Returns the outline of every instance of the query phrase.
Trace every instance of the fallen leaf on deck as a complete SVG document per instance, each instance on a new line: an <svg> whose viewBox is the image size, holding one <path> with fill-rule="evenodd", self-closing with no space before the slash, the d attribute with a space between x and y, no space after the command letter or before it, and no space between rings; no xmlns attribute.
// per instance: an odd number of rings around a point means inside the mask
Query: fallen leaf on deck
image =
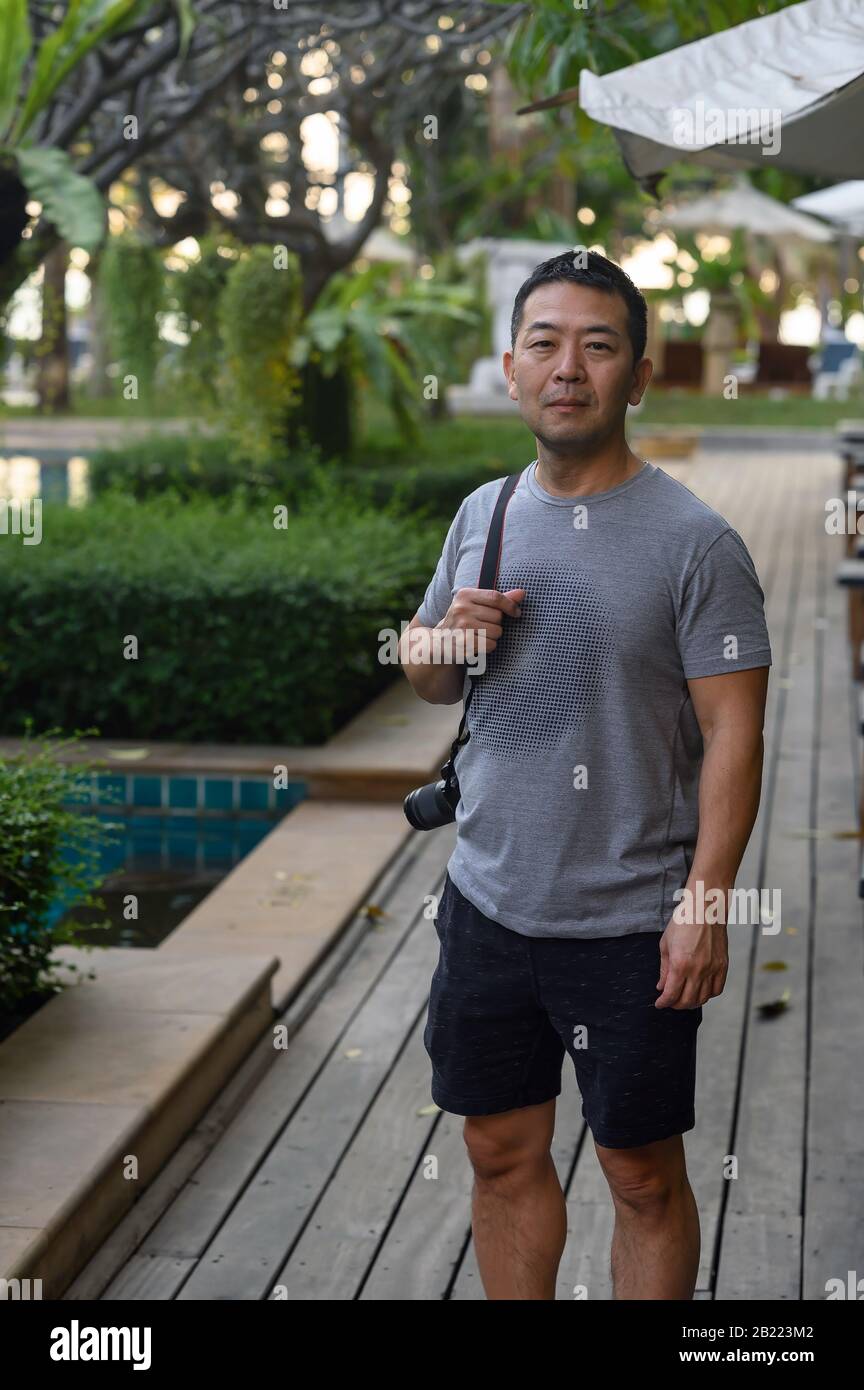
<svg viewBox="0 0 864 1390"><path fill-rule="evenodd" d="M790 991L787 989L779 999L759 1005L759 1013L761 1017L766 1018L774 1017L786 1011L790 997Z"/></svg>
<svg viewBox="0 0 864 1390"><path fill-rule="evenodd" d="M372 904L368 904L362 910L361 915L373 920L378 920L383 918L387 915L379 906Z"/></svg>
<svg viewBox="0 0 864 1390"><path fill-rule="evenodd" d="M364 1049L356 1048L351 1048L344 1051L344 1056L352 1059L362 1055Z"/></svg>
<svg viewBox="0 0 864 1390"><path fill-rule="evenodd" d="M441 1107L434 1103L433 1103L419 1109L416 1113L419 1116L424 1116L434 1114L440 1111Z"/></svg>

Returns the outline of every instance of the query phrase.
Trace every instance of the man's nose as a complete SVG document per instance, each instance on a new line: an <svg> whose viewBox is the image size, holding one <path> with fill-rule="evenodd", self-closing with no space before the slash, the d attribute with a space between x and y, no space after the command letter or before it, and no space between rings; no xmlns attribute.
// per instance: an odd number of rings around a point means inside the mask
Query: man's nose
<svg viewBox="0 0 864 1390"><path fill-rule="evenodd" d="M583 357L581 351L578 347L574 346L564 350L560 359L556 364L555 375L565 380L584 378L586 374Z"/></svg>

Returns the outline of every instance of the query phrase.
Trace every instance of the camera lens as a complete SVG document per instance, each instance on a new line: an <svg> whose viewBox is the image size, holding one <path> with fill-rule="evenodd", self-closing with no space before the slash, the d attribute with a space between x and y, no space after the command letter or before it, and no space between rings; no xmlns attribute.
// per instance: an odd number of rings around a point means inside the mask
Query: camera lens
<svg viewBox="0 0 864 1390"><path fill-rule="evenodd" d="M406 796L403 804L406 817L414 829L425 830L439 827L455 819L455 811L445 794L445 782L443 778L434 783L430 783L411 792Z"/></svg>

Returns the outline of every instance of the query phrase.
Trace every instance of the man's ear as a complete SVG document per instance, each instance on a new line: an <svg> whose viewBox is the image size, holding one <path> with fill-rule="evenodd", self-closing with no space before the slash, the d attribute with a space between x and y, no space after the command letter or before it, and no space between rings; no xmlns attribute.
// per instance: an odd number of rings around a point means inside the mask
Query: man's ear
<svg viewBox="0 0 864 1390"><path fill-rule="evenodd" d="M513 355L510 351L506 351L503 355L503 368L509 396L514 401L518 401L518 392L515 381L513 378Z"/></svg>
<svg viewBox="0 0 864 1390"><path fill-rule="evenodd" d="M653 362L644 356L634 369L633 381L627 403L634 406L639 404L646 389L653 373Z"/></svg>

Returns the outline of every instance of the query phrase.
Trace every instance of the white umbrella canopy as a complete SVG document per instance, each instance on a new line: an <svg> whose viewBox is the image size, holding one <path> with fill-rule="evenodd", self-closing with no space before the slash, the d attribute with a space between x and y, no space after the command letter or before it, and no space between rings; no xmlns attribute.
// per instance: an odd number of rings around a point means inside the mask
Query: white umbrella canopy
<svg viewBox="0 0 864 1390"><path fill-rule="evenodd" d="M864 180L851 180L792 199L793 206L807 213L813 213L836 225L841 231L853 236L864 236Z"/></svg>
<svg viewBox="0 0 864 1390"><path fill-rule="evenodd" d="M864 3L860 0L805 0L776 13L763 16L600 77L584 68L580 74L579 103L589 116L613 129L630 173L653 192L665 168L679 159L693 160L715 167L762 165L841 179L864 174Z"/></svg>
<svg viewBox="0 0 864 1390"><path fill-rule="evenodd" d="M754 188L744 176L739 176L732 187L714 190L705 195L664 211L663 221L673 229L711 233L723 233L740 229L778 240L791 238L820 243L831 242L836 232L815 218L788 206Z"/></svg>

